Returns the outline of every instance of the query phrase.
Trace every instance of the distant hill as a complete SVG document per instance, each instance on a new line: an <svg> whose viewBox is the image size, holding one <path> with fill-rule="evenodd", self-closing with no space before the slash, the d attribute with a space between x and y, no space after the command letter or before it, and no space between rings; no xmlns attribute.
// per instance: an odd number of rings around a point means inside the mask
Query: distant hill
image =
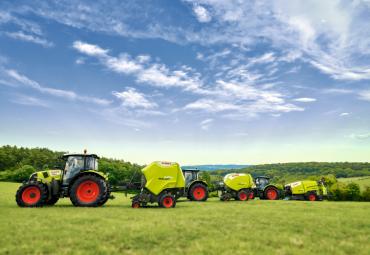
<svg viewBox="0 0 370 255"><path fill-rule="evenodd" d="M248 167L251 165L241 165L231 164L221 165L217 164L215 165L196 165L186 166L182 166L183 169L198 169L202 171L206 171L223 170L228 170L239 169L243 169Z"/></svg>
<svg viewBox="0 0 370 255"><path fill-rule="evenodd" d="M303 178L317 177L332 174L339 178L355 177L370 176L370 163L364 162L301 162L297 163L282 163L274 164L252 165L246 168L240 169L235 169L235 172L248 173L255 177L258 176L268 176L274 178L275 181L281 180L288 181L292 181L299 180ZM230 170L221 169L219 170L214 170L211 174L224 175L231 172Z"/></svg>

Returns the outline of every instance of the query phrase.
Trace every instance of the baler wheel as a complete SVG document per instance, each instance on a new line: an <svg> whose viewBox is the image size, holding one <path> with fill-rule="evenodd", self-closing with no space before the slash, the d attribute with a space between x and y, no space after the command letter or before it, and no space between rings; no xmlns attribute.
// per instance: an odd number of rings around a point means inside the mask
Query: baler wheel
<svg viewBox="0 0 370 255"><path fill-rule="evenodd" d="M247 201L249 197L249 196L248 192L244 190L240 190L237 195L237 200L243 201Z"/></svg>
<svg viewBox="0 0 370 255"><path fill-rule="evenodd" d="M317 197L315 193L309 193L307 197L307 200L312 201L316 201L317 199Z"/></svg>
<svg viewBox="0 0 370 255"><path fill-rule="evenodd" d="M137 201L133 202L132 203L132 208L140 208L140 203Z"/></svg>
<svg viewBox="0 0 370 255"><path fill-rule="evenodd" d="M159 203L160 207L167 208L175 207L176 205L176 201L173 195L169 194L163 194L160 199Z"/></svg>

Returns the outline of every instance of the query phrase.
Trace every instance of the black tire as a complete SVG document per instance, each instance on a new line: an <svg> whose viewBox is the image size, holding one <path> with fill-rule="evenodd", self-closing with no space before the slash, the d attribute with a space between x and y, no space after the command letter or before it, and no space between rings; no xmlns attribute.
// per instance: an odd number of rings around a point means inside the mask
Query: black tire
<svg viewBox="0 0 370 255"><path fill-rule="evenodd" d="M51 206L54 205L58 202L59 198L59 196L53 196L48 200L46 201L45 205Z"/></svg>
<svg viewBox="0 0 370 255"><path fill-rule="evenodd" d="M243 201L248 201L249 197L249 192L246 190L243 189L241 190L237 193L236 200Z"/></svg>
<svg viewBox="0 0 370 255"><path fill-rule="evenodd" d="M109 197L108 192L108 186L106 181L101 177L99 177L95 175L90 174L86 174L79 177L74 181L70 190L70 199L73 205L77 206L86 207L95 207L103 205L106 202ZM79 190L78 190L81 184L85 184L86 183L95 183L96 185L93 184L94 187L98 187L98 189L88 192L87 190L88 194L92 192L97 194L97 196L92 198L94 199L82 201L84 200Z"/></svg>
<svg viewBox="0 0 370 255"><path fill-rule="evenodd" d="M132 204L132 208L140 208L141 207L140 202L136 201L133 201Z"/></svg>
<svg viewBox="0 0 370 255"><path fill-rule="evenodd" d="M165 208L174 208L176 205L176 200L174 196L168 193L161 195L159 201L159 206Z"/></svg>
<svg viewBox="0 0 370 255"><path fill-rule="evenodd" d="M208 198L208 190L207 186L201 183L195 183L189 190L189 191L188 195L191 201L206 201ZM204 192L204 194L200 193L203 192ZM201 190L203 191L200 191ZM204 196L201 196L202 195Z"/></svg>
<svg viewBox="0 0 370 255"><path fill-rule="evenodd" d="M270 186L266 188L264 192L264 199L269 200L278 200L279 198L279 191L276 187L272 186ZM275 195L272 194L275 193Z"/></svg>
<svg viewBox="0 0 370 255"><path fill-rule="evenodd" d="M107 193L105 197L106 198L102 200L99 205L100 206L104 205L108 200L110 198L111 192L111 186L108 182L107 185Z"/></svg>
<svg viewBox="0 0 370 255"><path fill-rule="evenodd" d="M44 184L41 183L36 181L28 181L20 186L16 193L16 201L19 207L42 207L45 203L47 199L48 195L48 193L47 189ZM36 200L34 198L36 197L40 197Z"/></svg>

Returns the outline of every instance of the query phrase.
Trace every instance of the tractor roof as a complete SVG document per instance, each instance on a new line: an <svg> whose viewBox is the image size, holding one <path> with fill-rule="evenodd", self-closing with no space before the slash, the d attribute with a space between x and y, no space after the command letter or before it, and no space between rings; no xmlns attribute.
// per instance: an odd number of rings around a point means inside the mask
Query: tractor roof
<svg viewBox="0 0 370 255"><path fill-rule="evenodd" d="M272 179L270 177L266 176L259 176L255 178L259 178Z"/></svg>
<svg viewBox="0 0 370 255"><path fill-rule="evenodd" d="M182 171L186 171L199 172L200 170L196 168L182 168Z"/></svg>
<svg viewBox="0 0 370 255"><path fill-rule="evenodd" d="M66 158L70 156L80 156L91 157L99 159L99 157L95 154L85 154L77 153L73 153L71 154L65 154L61 157L64 158Z"/></svg>

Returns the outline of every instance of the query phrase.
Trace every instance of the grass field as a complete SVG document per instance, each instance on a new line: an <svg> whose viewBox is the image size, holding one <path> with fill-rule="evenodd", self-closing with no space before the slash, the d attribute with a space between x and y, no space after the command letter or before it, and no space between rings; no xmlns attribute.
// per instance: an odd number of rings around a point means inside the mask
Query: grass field
<svg viewBox="0 0 370 255"><path fill-rule="evenodd" d="M370 176L363 176L365 177L360 177L342 178L338 178L338 179L339 182L343 182L347 184L353 182L359 184L361 190L364 190L366 186L370 187Z"/></svg>
<svg viewBox="0 0 370 255"><path fill-rule="evenodd" d="M74 208L68 199L62 199L55 207L41 208L18 208L13 198L18 184L0 182L0 254L337 254L370 254L370 203L346 202L262 201L258 200L245 202L220 202L216 198L204 203L186 202L179 202L174 209L147 208L135 209L130 208L130 201L121 194L115 194L117 198L101 208Z"/></svg>

